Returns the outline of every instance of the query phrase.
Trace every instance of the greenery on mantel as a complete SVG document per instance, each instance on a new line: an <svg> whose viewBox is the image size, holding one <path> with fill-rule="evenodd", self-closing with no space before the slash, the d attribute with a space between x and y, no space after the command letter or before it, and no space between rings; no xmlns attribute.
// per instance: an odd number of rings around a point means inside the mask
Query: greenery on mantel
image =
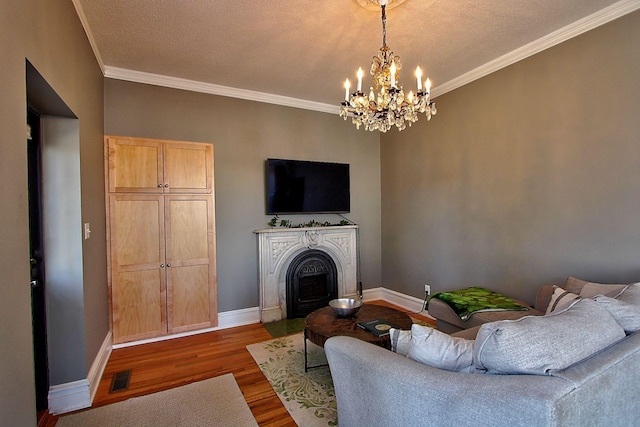
<svg viewBox="0 0 640 427"><path fill-rule="evenodd" d="M353 225L348 221L343 219L338 223L331 223L328 221L321 223L315 220L312 220L306 223L297 224L297 225L292 224L290 220L283 220L285 219L279 221L279 217L276 215L269 221L268 225L273 228L277 227L288 228L298 228L317 227L340 226Z"/></svg>

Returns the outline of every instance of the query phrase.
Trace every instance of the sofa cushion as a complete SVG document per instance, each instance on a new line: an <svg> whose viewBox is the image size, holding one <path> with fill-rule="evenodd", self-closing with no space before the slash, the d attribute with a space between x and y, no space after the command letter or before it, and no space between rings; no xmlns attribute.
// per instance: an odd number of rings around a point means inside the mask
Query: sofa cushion
<svg viewBox="0 0 640 427"><path fill-rule="evenodd" d="M407 356L409 348L411 341L411 330L406 330L391 328L390 332L391 350L394 352L403 356Z"/></svg>
<svg viewBox="0 0 640 427"><path fill-rule="evenodd" d="M469 373L474 371L473 362L473 340L469 340L462 338L452 337L434 328L413 324L411 330L411 341L407 357L415 361L448 371L465 372Z"/></svg>
<svg viewBox="0 0 640 427"><path fill-rule="evenodd" d="M567 291L560 287L553 285L553 293L550 300L546 310L546 314L549 314L555 311L559 311L566 308L570 305L575 301L581 297L574 293Z"/></svg>
<svg viewBox="0 0 640 427"><path fill-rule="evenodd" d="M640 305L633 304L602 295L598 295L593 298L594 301L606 309L609 313L618 323L624 330L628 334L635 332L640 330Z"/></svg>
<svg viewBox="0 0 640 427"><path fill-rule="evenodd" d="M503 321L486 324L481 326L474 345L473 353L474 365L480 371L497 374L529 374L548 375L550 371L561 370L594 354L626 336L624 331L604 307L589 299L580 299L567 309L544 316L529 316L513 321Z"/></svg>
<svg viewBox="0 0 640 427"><path fill-rule="evenodd" d="M628 286L625 284L604 284L585 281L571 276L568 277L564 288L568 291L579 295L585 298L591 298L597 295L603 295L615 298Z"/></svg>

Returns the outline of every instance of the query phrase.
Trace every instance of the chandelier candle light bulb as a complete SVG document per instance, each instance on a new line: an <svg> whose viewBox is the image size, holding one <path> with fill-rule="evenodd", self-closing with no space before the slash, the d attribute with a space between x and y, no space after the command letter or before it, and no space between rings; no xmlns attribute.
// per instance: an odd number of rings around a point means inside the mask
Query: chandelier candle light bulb
<svg viewBox="0 0 640 427"><path fill-rule="evenodd" d="M345 101L341 103L339 114L345 121L349 116L357 129L364 125L365 130L385 132L395 126L400 131L418 120L418 114L424 113L429 121L437 111L434 103L430 98L431 81L428 77L425 82L426 90L423 91L421 67L416 67L415 73L417 85L417 92L409 91L407 96L399 82L399 72L402 67L399 56L395 55L386 44L386 5L394 0L377 0L381 7L383 36L383 42L377 56L373 57L370 73L373 78L373 85L370 89L368 99L362 92L362 80L364 72L360 66L357 72L357 90L351 94L349 80L345 80Z"/></svg>

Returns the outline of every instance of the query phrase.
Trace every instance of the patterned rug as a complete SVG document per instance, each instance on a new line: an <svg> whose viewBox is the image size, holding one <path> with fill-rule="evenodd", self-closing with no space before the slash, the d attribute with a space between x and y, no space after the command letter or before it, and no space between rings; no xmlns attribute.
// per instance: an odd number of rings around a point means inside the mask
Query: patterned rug
<svg viewBox="0 0 640 427"><path fill-rule="evenodd" d="M303 335L301 333L247 346L247 348L294 420L300 426L310 427L319 426L337 426L337 411L333 384L328 366L316 367L304 373L304 358ZM326 364L326 357L322 348L307 341L308 355L308 365L313 366Z"/></svg>

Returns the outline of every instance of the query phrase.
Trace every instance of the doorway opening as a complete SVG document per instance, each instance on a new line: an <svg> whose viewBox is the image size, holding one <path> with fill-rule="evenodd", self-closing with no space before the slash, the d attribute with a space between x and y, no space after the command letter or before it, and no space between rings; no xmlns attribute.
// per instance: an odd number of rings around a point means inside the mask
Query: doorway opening
<svg viewBox="0 0 640 427"><path fill-rule="evenodd" d="M27 142L28 164L28 192L29 214L30 268L33 340L36 395L36 408L38 412L46 410L48 406L48 393L49 387L46 324L45 271L42 223L42 184L40 114L34 107L27 107L27 123L30 129Z"/></svg>

